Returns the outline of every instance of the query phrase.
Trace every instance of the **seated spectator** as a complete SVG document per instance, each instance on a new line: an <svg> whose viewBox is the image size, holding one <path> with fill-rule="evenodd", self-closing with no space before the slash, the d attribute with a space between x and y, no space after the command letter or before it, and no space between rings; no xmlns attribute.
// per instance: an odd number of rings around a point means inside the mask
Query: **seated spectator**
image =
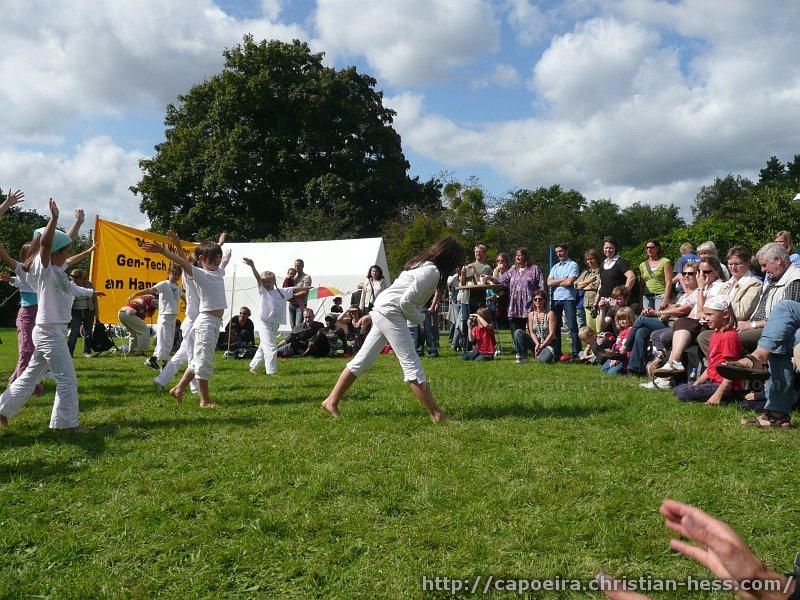
<svg viewBox="0 0 800 600"><path fill-rule="evenodd" d="M691 243L686 242L680 246L681 257L679 257L675 263L673 281L677 294L676 298L683 294L684 290L682 284L682 276L681 274L683 266L688 262L695 262L699 263L701 257L695 253L694 248Z"/></svg>
<svg viewBox="0 0 800 600"><path fill-rule="evenodd" d="M628 351L623 344L632 331L632 323L634 322L635 316L631 308L627 307L622 307L616 312L615 319L616 327L619 333L611 349L611 353L618 353L622 354L623 358L610 358L603 363L601 367L602 371L609 374L618 374L626 372Z"/></svg>
<svg viewBox="0 0 800 600"><path fill-rule="evenodd" d="M758 304L749 321L739 322L737 326L744 353L752 352L756 347L773 306L781 300L786 299L800 302L800 269L791 264L785 247L781 244L769 243L762 247L756 255L763 271L770 278L765 283L759 298Z"/></svg>
<svg viewBox="0 0 800 600"><path fill-rule="evenodd" d="M800 255L796 251L795 245L793 243L792 234L788 231L784 230L779 232L775 235L774 242L783 245L787 252L790 261L794 266L800 267Z"/></svg>
<svg viewBox="0 0 800 600"><path fill-rule="evenodd" d="M629 291L625 286L621 285L613 288L610 298L601 300L600 304L601 308L598 318L602 324L601 326L604 331L611 331L618 334L615 325L615 314L620 308L628 306L628 295Z"/></svg>
<svg viewBox="0 0 800 600"><path fill-rule="evenodd" d="M730 248L727 257L729 271L731 275L728 281L724 282L719 294L725 297L737 323L749 321L757 306L762 287L762 281L754 275L750 270L752 259L750 251L742 246L737 245ZM708 356L710 338L713 333L712 329L700 332L697 338L697 343L704 355Z"/></svg>
<svg viewBox="0 0 800 600"><path fill-rule="evenodd" d="M704 401L708 405L719 405L723 400L728 401L736 399L740 394L741 387L739 383L722 377L717 371L717 367L724 362L738 359L741 355L741 346L739 337L734 327L735 319L726 299L721 296L715 296L704 302L703 313L709 326L714 332L710 339L708 368L692 383L681 384L675 387L675 396L682 401Z"/></svg>
<svg viewBox="0 0 800 600"><path fill-rule="evenodd" d="M347 340L353 342L353 352L357 352L360 348L371 326L370 319L365 319L358 305L351 305L348 310L340 315L337 320L337 327L344 332Z"/></svg>
<svg viewBox="0 0 800 600"><path fill-rule="evenodd" d="M251 312L248 307L242 306L238 315L233 316L226 327L225 332L221 334L218 346L222 348L228 348L229 342L231 346L244 346L254 344L254 335L255 327L253 322L250 318Z"/></svg>
<svg viewBox="0 0 800 600"><path fill-rule="evenodd" d="M314 320L314 311L306 307L303 312L303 322L293 328L283 344L278 349L278 356L286 358L307 356L326 357L330 354L330 345L325 333L325 325Z"/></svg>
<svg viewBox="0 0 800 600"><path fill-rule="evenodd" d="M521 364L527 362L527 354L530 349L541 364L553 361L556 357L551 345L554 336L560 334L556 326L556 314L547 307L547 293L540 289L534 292L532 296L532 308L528 314L526 330L520 329L515 330L513 338L516 354L516 363Z"/></svg>
<svg viewBox="0 0 800 600"><path fill-rule="evenodd" d="M700 257L700 260L704 260L708 258L717 258L719 261L716 245L711 241L706 241L698 246L697 251ZM725 265L722 265L722 275L721 279L726 282L730 275Z"/></svg>
<svg viewBox="0 0 800 600"><path fill-rule="evenodd" d="M648 357L646 352L648 340L652 340L654 345L660 350L670 345L673 331L668 323L692 314L695 306L697 295L697 263L685 263L682 271L683 285L685 292L676 304L662 310L646 309L641 314L634 322L632 331L626 341L625 345L630 351L628 366L628 373L644 374ZM660 387L659 383L650 382L642 385L649 388ZM670 388L670 382L667 378L666 386Z"/></svg>
<svg viewBox="0 0 800 600"><path fill-rule="evenodd" d="M329 313L342 313L343 311L342 302L342 298L337 296L332 300L333 304L330 309Z"/></svg>
<svg viewBox="0 0 800 600"><path fill-rule="evenodd" d="M578 359L579 362L593 364L597 364L597 335L594 329L587 326L584 326L579 329L579 339L583 345L583 348L579 354Z"/></svg>
<svg viewBox="0 0 800 600"><path fill-rule="evenodd" d="M696 304L693 310L694 315L680 318L672 324L673 334L670 341L671 349L667 362L659 371L667 376L684 373L685 367L680 360L686 348L695 342L700 332L709 327L701 318L704 313L704 302L722 294L724 283L721 279L721 265L715 257L708 257L700 262L696 278L699 290L696 299Z"/></svg>
<svg viewBox="0 0 800 600"><path fill-rule="evenodd" d="M461 356L462 360L488 361L494 359L496 341L495 336L495 328L491 321L491 314L488 308L482 307L478 309L476 315L470 316L469 323L470 325L469 336L470 341L473 342L473 349L466 352Z"/></svg>

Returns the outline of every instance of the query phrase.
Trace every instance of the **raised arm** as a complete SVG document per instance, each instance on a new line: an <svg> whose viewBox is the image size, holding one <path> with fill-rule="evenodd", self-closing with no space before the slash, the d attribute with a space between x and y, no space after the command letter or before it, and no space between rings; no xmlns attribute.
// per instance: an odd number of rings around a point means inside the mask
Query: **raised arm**
<svg viewBox="0 0 800 600"><path fill-rule="evenodd" d="M39 254L42 265L45 268L49 267L51 250L54 239L56 227L59 215L59 210L55 201L51 197L49 200L49 207L51 214L50 218L41 237Z"/></svg>
<svg viewBox="0 0 800 600"><path fill-rule="evenodd" d="M184 272L189 276L191 276L193 272L193 265L186 259L167 249L161 244L154 242L147 242L142 245L146 252L161 254L183 268Z"/></svg>
<svg viewBox="0 0 800 600"><path fill-rule="evenodd" d="M250 267L255 278L259 288L262 287L262 283L261 278L255 267L253 260L249 258L243 257L242 261Z"/></svg>
<svg viewBox="0 0 800 600"><path fill-rule="evenodd" d="M85 219L85 215L84 210L79 208L75 210L75 222L71 226L66 232L73 241L77 236L79 231Z"/></svg>
<svg viewBox="0 0 800 600"><path fill-rule="evenodd" d="M16 269L17 261L12 258L0 243L0 260L6 264L12 270Z"/></svg>
<svg viewBox="0 0 800 600"><path fill-rule="evenodd" d="M225 269L227 266L231 258L232 254L232 250L229 249L224 251L222 260L221 260L220 264L220 268Z"/></svg>
<svg viewBox="0 0 800 600"><path fill-rule="evenodd" d="M78 263L86 257L90 255L98 247L98 243L94 243L87 249L80 253L75 255L68 258L65 262L66 267L70 267L73 265Z"/></svg>
<svg viewBox="0 0 800 600"><path fill-rule="evenodd" d="M189 260L184 250L180 239L176 232L169 230L166 235L166 236L174 245L176 249L176 254L184 259Z"/></svg>
<svg viewBox="0 0 800 600"><path fill-rule="evenodd" d="M0 204L0 217L6 213L9 209L19 203L23 202L25 195L21 190L17 190L13 192L10 188L2 204Z"/></svg>
<svg viewBox="0 0 800 600"><path fill-rule="evenodd" d="M129 302L139 297L146 295L155 295L160 292L153 287L151 287L144 290L141 290L132 294L128 298Z"/></svg>

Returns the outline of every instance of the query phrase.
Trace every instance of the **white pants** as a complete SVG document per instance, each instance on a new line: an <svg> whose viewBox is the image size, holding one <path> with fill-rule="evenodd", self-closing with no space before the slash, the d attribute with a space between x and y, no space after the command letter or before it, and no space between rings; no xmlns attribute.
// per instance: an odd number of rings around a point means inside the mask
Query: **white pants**
<svg viewBox="0 0 800 600"><path fill-rule="evenodd" d="M158 326L156 347L153 354L158 360L165 361L169 358L174 342L176 318L176 314L170 314L162 315L160 313L157 322Z"/></svg>
<svg viewBox="0 0 800 600"><path fill-rule="evenodd" d="M194 334L193 321L187 317L181 325L181 329L183 337L181 344L178 350L164 366L155 380L160 385L166 387L184 365L188 364L189 360L193 353L194 347ZM194 379L190 382L190 388L194 391L197 385Z"/></svg>
<svg viewBox="0 0 800 600"><path fill-rule="evenodd" d="M130 333L131 339L128 352L130 354L145 354L148 349L150 337L149 329L147 325L142 319L121 309L118 314L120 321Z"/></svg>
<svg viewBox="0 0 800 600"><path fill-rule="evenodd" d="M0 414L9 418L14 417L22 408L33 393L35 387L49 368L56 382L56 391L49 427L55 429L61 429L77 427L79 423L78 418L79 406L76 374L67 343L67 324L35 325L32 334L35 350L26 369L0 396Z"/></svg>
<svg viewBox="0 0 800 600"><path fill-rule="evenodd" d="M370 314L373 320L372 326L359 351L346 366L355 377L369 370L374 364L387 341L391 346L401 365L405 381L416 381L421 384L428 381L424 372L405 318L402 314L394 311L388 315L384 315L373 310Z"/></svg>
<svg viewBox="0 0 800 600"><path fill-rule="evenodd" d="M279 323L271 322L266 322L259 319L257 325L260 341L259 346L254 356L249 365L250 369L258 368L263 359L266 372L269 375L277 373L277 345L276 340L278 332Z"/></svg>
<svg viewBox="0 0 800 600"><path fill-rule="evenodd" d="M201 312L198 316L194 323L194 346L190 366L195 374L195 378L202 380L208 380L213 372L213 361L217 343L223 320L210 314Z"/></svg>

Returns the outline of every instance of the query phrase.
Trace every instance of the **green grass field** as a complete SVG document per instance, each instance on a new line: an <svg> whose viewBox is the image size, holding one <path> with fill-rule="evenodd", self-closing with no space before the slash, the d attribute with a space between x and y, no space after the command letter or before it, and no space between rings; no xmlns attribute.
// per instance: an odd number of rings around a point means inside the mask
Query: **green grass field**
<svg viewBox="0 0 800 600"><path fill-rule="evenodd" d="M381 357L375 370L358 381L342 406L342 419L334 420L318 407L345 363L339 359L280 360L278 377L251 376L244 361L218 359L211 387L217 410L200 410L189 394L181 407L150 385L154 373L138 359L115 356L77 359L82 423L96 426L90 433L70 434L47 430L54 382L0 432L0 596L5 597L146 597L423 598L422 577L591 578L600 570L619 575L676 578L708 575L704 568L668 550L669 535L657 510L665 496L695 504L730 523L774 569L788 571L800 538L799 432L741 429L737 408L679 404L668 392L640 390L636 378L602 376L596 368L577 365L516 365L507 357L494 363L464 364L447 349L441 359L424 361L438 399L462 424L433 426L408 391L394 356ZM16 361L15 331L0 329L0 372L6 377Z"/></svg>

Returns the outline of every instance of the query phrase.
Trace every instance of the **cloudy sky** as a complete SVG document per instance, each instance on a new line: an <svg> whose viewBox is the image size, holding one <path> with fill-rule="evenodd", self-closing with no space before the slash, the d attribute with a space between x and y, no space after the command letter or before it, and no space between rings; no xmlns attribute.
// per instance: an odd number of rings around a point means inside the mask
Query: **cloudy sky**
<svg viewBox="0 0 800 600"><path fill-rule="evenodd" d="M732 172L753 177L771 154L787 161L800 151L800 3L796 0L563 0L189 0L175 3L161 0L0 0L0 81L0 185L22 187L28 192L30 208L43 208L46 197L53 195L66 207L83 206L89 213L139 226L147 223L128 187L139 180L138 159L150 155L163 136L163 107L200 79L221 69L221 51L249 32L258 38L304 39L334 67L353 65L375 76L388 104L398 112L395 123L414 174L426 179L445 170L462 179L476 174L491 195L501 196L509 189L557 184L578 189L591 198L610 198L624 205L633 201L672 202L688 209L699 186Z"/></svg>

